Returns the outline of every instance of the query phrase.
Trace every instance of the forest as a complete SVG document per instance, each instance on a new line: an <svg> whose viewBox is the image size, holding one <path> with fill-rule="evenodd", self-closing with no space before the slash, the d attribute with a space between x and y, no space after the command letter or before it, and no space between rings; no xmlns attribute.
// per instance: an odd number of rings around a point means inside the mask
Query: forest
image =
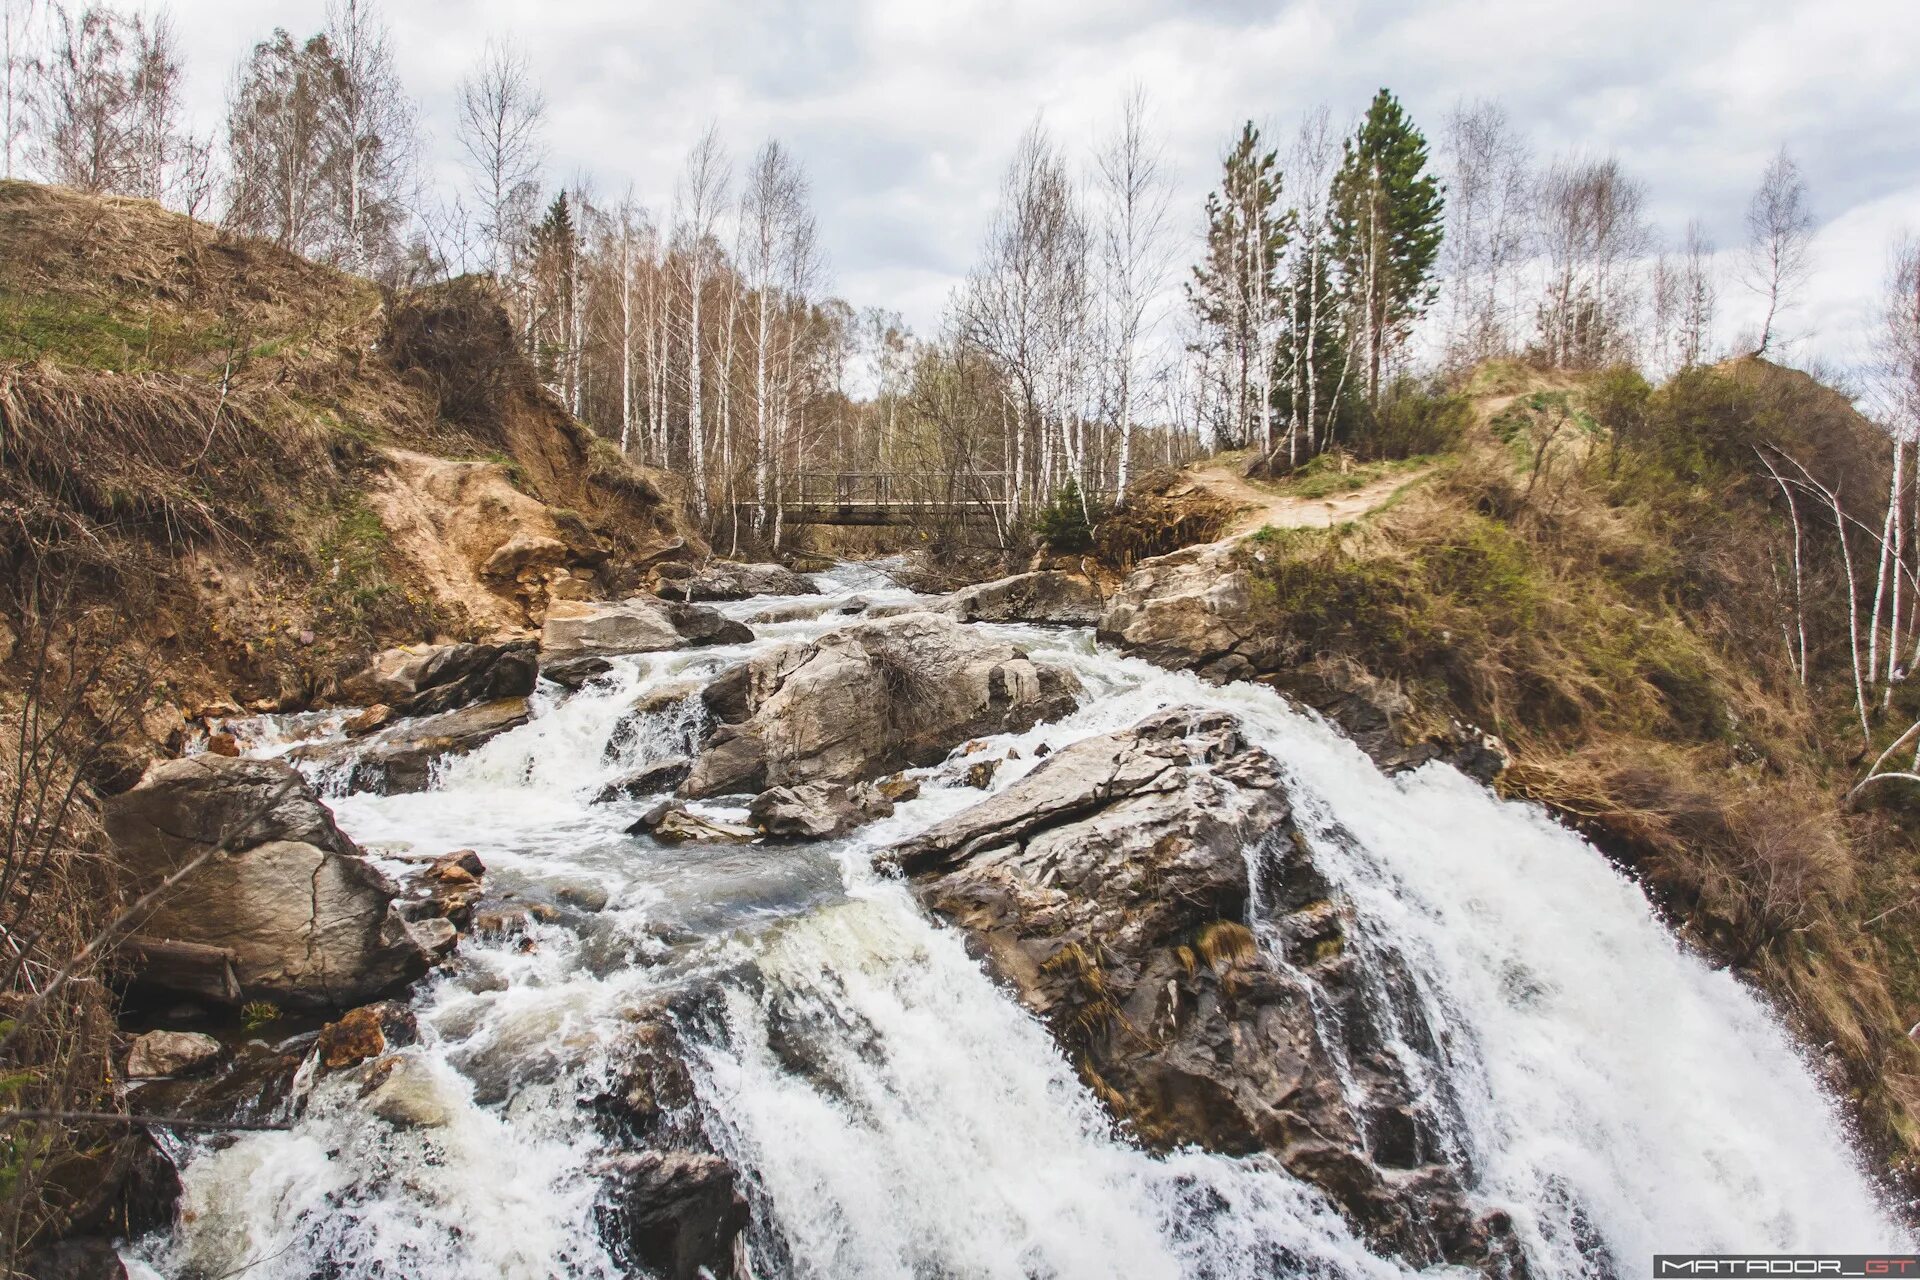
<svg viewBox="0 0 1920 1280"><path fill-rule="evenodd" d="M550 173L546 98L526 58L496 39L459 84L457 143L465 179L456 189L429 183L420 118L376 4L336 0L320 32L271 31L228 76L226 119L203 133L180 105L185 56L167 14L5 0L0 170L93 192L136 195L400 290L471 272L493 278L548 386L578 416L636 460L682 475L701 521L731 547L783 545L783 501L805 473L880 473L937 507L982 503L1001 543L1028 540L1034 516L1066 500L1087 515L1120 499L1141 469L1224 448L1253 447L1281 472L1334 448L1361 457L1423 448L1395 406L1445 376L1503 356L1570 370L1635 365L1657 378L1736 354L1776 351L1807 280L1813 199L1785 149L1756 176L1743 243L1718 254L1696 219L1680 230L1652 225L1647 187L1618 156L1539 155L1498 101L1463 101L1424 127L1384 88L1350 125L1334 107L1313 109L1289 131L1243 125L1227 137L1216 187L1200 209L1177 208L1149 92L1129 91L1094 146L1065 145L1039 116L1016 141L974 266L935 333L912 334L898 314L834 295L804 161L776 138L738 156L716 122L690 145L668 208L642 208L627 187ZM1882 357L1871 386L1854 386L1899 440L1916 429L1911 354L1916 249L1892 245ZM1716 295L1747 290L1765 313L1755 332L1721 333Z"/></svg>

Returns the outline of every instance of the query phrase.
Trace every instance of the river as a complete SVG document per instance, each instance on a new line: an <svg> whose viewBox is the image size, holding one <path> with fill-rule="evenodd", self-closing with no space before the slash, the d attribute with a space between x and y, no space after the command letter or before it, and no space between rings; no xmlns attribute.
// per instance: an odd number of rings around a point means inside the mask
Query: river
<svg viewBox="0 0 1920 1280"><path fill-rule="evenodd" d="M849 838L812 844L669 848L623 832L647 802L588 803L606 781L640 763L682 750L699 725L689 710L616 734L639 693L846 621L760 625L752 645L629 658L573 696L543 683L531 722L444 766L435 789L417 795L331 797L342 827L378 856L472 848L486 861L488 889L561 906L528 937L465 938L456 963L415 989L423 1055L451 1118L440 1128L397 1129L367 1118L346 1078L304 1079L294 1127L191 1148L181 1228L133 1247L136 1270L168 1277L608 1277L628 1274L603 1246L594 1215L606 1142L587 1109L612 1083L636 1011L694 982L718 985L690 1062L702 1118L721 1151L745 1174L754 1214L745 1260L757 1277L1362 1277L1404 1274L1401 1263L1371 1254L1318 1194L1268 1160L1183 1152L1155 1158L1124 1142L1039 1023L999 988L899 882L871 870L871 854L980 799L949 766L922 771L922 795ZM1253 685L1216 687L1099 649L1086 631L1003 626L991 630L1075 671L1090 697L1067 719L979 746L981 756L1019 752L992 779L1000 789L1036 765L1035 754L1181 704L1231 710L1281 763L1318 868L1354 906L1363 958L1411 979L1402 995L1435 1034L1389 1046L1444 1104L1449 1139L1485 1207L1506 1210L1538 1276L1647 1275L1653 1252L1850 1251L1912 1247L1862 1171L1834 1106L1776 1018L1735 976L1710 968L1671 936L1638 887L1585 842L1530 806L1506 802L1443 765L1389 778L1333 729ZM849 565L819 577L828 595L909 599L871 570ZM814 1063L804 1076L784 1066L797 1036ZM741 619L783 601L762 598L722 607Z"/></svg>

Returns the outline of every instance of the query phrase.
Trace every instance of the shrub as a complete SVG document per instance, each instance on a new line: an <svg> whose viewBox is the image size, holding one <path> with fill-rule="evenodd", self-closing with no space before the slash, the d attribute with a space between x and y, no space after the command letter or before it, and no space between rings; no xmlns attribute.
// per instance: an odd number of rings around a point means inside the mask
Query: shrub
<svg viewBox="0 0 1920 1280"><path fill-rule="evenodd" d="M1034 519L1035 533L1048 548L1057 552L1081 553L1093 547L1093 522L1089 517L1089 504L1085 502L1076 481L1070 477L1057 490L1048 505L1040 509Z"/></svg>
<svg viewBox="0 0 1920 1280"><path fill-rule="evenodd" d="M1473 420L1472 402L1463 394L1444 392L1401 378L1374 409L1361 412L1352 428L1351 449L1363 461L1392 460L1446 452L1458 446Z"/></svg>

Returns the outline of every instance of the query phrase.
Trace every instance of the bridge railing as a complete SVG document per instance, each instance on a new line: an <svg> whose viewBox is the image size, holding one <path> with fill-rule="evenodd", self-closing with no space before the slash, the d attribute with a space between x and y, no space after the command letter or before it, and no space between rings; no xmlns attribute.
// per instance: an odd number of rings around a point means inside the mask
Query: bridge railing
<svg viewBox="0 0 1920 1280"><path fill-rule="evenodd" d="M932 473L808 471L789 475L782 487L781 499L788 506L823 507L925 507L1006 502L1009 476L999 472Z"/></svg>

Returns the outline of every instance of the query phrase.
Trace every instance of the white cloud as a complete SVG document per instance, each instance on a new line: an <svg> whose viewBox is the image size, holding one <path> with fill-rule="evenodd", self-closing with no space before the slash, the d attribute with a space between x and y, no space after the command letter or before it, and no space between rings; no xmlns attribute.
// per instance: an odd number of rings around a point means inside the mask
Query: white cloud
<svg viewBox="0 0 1920 1280"><path fill-rule="evenodd" d="M1669 238L1699 215L1724 248L1739 243L1743 204L1767 156L1784 141L1805 167L1821 222L1820 273L1802 310L1811 349L1828 360L1854 362L1888 237L1908 219L1920 224L1919 6L1907 0L1699 0L1540 5L1536 0L1301 0L1197 6L1169 0L800 3L796 0L720 0L716 3L592 0L536 7L508 0L387 0L404 75L423 103L437 174L458 172L451 136L453 86L490 34L506 35L530 57L551 103L552 180L592 174L603 192L627 186L663 214L684 149L712 118L743 158L767 136L781 136L812 171L823 241L841 289L855 304L896 308L921 330L938 325L947 291L967 270L1017 135L1039 111L1062 142L1083 149L1103 127L1130 82L1148 86L1178 181L1175 223L1191 236L1222 145L1247 117L1288 135L1302 110L1326 101L1343 122L1386 84L1436 136L1444 113L1459 97L1496 97L1531 131L1538 154L1614 152L1650 186L1654 212ZM217 120L230 67L273 21L301 33L321 23L321 0L274 6L272 20L241 0L176 0L173 9L191 56L191 99L204 129Z"/></svg>

